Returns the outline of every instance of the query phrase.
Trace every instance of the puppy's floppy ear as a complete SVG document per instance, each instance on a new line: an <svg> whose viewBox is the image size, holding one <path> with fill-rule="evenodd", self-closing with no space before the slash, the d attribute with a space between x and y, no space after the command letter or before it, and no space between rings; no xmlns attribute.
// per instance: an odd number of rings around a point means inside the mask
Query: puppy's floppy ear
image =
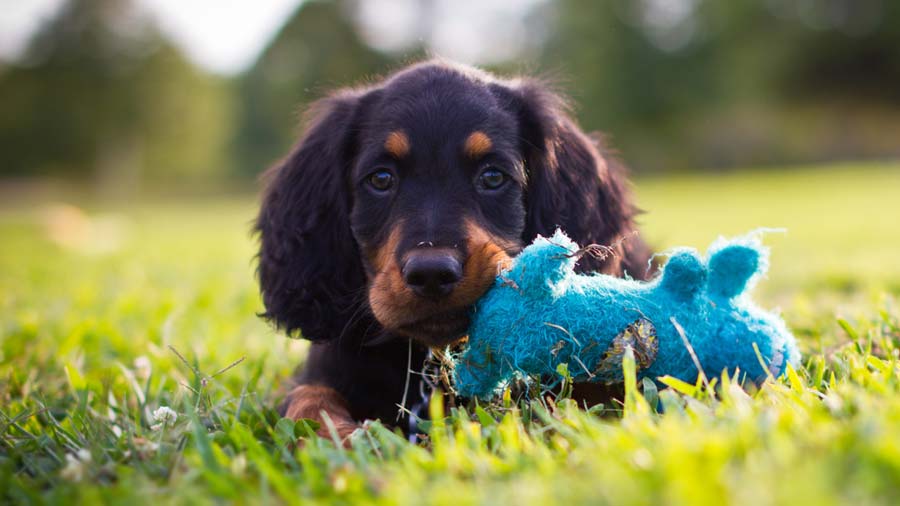
<svg viewBox="0 0 900 506"><path fill-rule="evenodd" d="M564 99L547 85L537 80L522 80L507 83L506 94L518 120L528 180L526 195L526 226L523 239L527 242L539 234L549 237L558 226L574 241L582 246L590 244L616 245L617 254L604 259L585 257L579 263L579 270L621 274L624 269L633 277L645 277L647 269L647 250L638 237L621 238L635 230L634 217L637 213L627 186L626 169L602 145L600 141L585 134L574 122Z"/></svg>
<svg viewBox="0 0 900 506"><path fill-rule="evenodd" d="M301 331L304 338L317 341L338 337L352 315L359 291L366 281L349 223L350 191L347 185L347 174L355 153L355 124L359 113L362 92L346 91L318 101L310 109L305 134L287 157L268 171L265 176L268 180L256 225L261 240L258 273L265 309L264 316L289 335Z"/></svg>

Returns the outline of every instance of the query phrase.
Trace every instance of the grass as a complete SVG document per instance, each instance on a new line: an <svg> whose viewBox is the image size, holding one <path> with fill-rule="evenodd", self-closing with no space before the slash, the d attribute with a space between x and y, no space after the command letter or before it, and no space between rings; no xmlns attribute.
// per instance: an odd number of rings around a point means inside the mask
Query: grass
<svg viewBox="0 0 900 506"><path fill-rule="evenodd" d="M194 503L516 504L896 504L900 498L900 294L899 166L847 166L842 167L648 179L638 184L646 238L659 249L681 244L704 247L719 233L736 234L761 226L786 227L789 232L766 237L774 249L772 277L756 293L762 304L780 307L801 341L805 364L785 378L748 393L724 377L711 390L692 386L658 391L650 385L629 385L626 403L585 412L565 399L517 405L502 403L472 412L433 413L429 442L415 446L376 422L347 450L310 434L310 426L279 419L273 410L279 385L303 357L306 344L278 336L254 315L261 309L253 276L253 242L247 234L255 206L251 198L70 207L44 203L20 204L0 212L0 503ZM153 415L162 406L178 416L166 424Z"/></svg>

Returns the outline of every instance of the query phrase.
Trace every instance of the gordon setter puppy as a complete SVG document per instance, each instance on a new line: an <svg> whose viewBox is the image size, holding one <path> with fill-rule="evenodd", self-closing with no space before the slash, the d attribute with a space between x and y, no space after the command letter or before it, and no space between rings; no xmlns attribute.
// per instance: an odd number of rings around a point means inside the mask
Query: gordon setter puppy
<svg viewBox="0 0 900 506"><path fill-rule="evenodd" d="M258 271L266 317L283 331L312 341L305 365L283 406L284 416L322 420L324 411L342 437L350 433L365 419L379 419L392 424L407 401L409 369L422 365L429 347L442 347L465 335L471 306L491 286L500 266L538 234L551 235L558 226L579 244L617 244L618 254L604 259L582 258L580 269L643 278L649 255L640 239L618 240L634 228L635 208L627 190L624 169L574 123L561 96L536 79L500 79L477 69L430 60L404 69L373 86L339 91L313 104L304 135L286 158L270 170L256 227L261 238Z"/></svg>

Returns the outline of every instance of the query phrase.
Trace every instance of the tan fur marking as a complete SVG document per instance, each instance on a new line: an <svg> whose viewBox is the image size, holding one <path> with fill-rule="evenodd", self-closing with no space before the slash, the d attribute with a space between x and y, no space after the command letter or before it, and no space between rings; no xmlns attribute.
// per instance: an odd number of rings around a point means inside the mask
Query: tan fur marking
<svg viewBox="0 0 900 506"><path fill-rule="evenodd" d="M467 244L469 252L469 257L464 267L464 274L463 281L457 287L453 296L468 304L474 303L493 283L500 270L509 266L511 259L506 249L513 245L504 244L471 220L467 220L465 226L467 233Z"/></svg>
<svg viewBox="0 0 900 506"><path fill-rule="evenodd" d="M383 271L389 267L389 263L392 262L400 240L402 231L402 223L397 223L391 230L387 239L383 245L376 252L373 260L373 264L377 272Z"/></svg>
<svg viewBox="0 0 900 506"><path fill-rule="evenodd" d="M471 220L466 220L467 243L468 257L463 268L463 277L449 297L436 302L416 296L405 283L395 258L396 247L399 240L401 227L397 225L383 247L374 255L373 264L377 270L373 276L368 294L370 307L377 320L384 326L396 330L418 319L456 308L461 308L472 304L490 287L500 270L509 265L510 257L507 252L517 250L517 245L507 243L493 236Z"/></svg>
<svg viewBox="0 0 900 506"><path fill-rule="evenodd" d="M350 414L346 400L335 390L328 387L316 385L299 385L288 394L288 405L285 416L293 420L306 419L311 419L320 423L318 434L324 437L329 437L329 431L322 415L323 411L334 424L340 437L344 438L354 431L358 426Z"/></svg>
<svg viewBox="0 0 900 506"><path fill-rule="evenodd" d="M408 136L400 130L390 132L384 143L385 150L393 156L397 158L403 158L410 152L410 142Z"/></svg>
<svg viewBox="0 0 900 506"><path fill-rule="evenodd" d="M480 158L489 152L493 145L491 139L484 133L480 131L475 131L469 135L464 144L464 151L467 156L473 159Z"/></svg>
<svg viewBox="0 0 900 506"><path fill-rule="evenodd" d="M397 323L397 317L395 305L396 300L414 296L407 288L401 274L399 266L396 261L396 251L402 234L402 224L397 224L391 231L383 246L376 252L373 264L375 270L368 293L370 307L376 318L385 326L390 328Z"/></svg>

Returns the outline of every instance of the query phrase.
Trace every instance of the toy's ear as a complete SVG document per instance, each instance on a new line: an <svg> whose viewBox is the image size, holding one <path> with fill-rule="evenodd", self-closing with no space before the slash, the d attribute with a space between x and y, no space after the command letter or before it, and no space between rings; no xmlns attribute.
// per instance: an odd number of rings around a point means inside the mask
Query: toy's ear
<svg viewBox="0 0 900 506"><path fill-rule="evenodd" d="M548 290L552 290L573 271L577 258L576 254L579 246L558 229L555 234L549 238L539 236L519 254L515 258L510 269L504 276L514 282L523 293L532 294L544 293Z"/></svg>
<svg viewBox="0 0 900 506"><path fill-rule="evenodd" d="M708 262L710 271L709 284L710 293L726 298L732 298L740 294L750 287L757 278L767 270L767 249L761 245L758 239L740 239L734 242L719 246L715 244L711 249Z"/></svg>
<svg viewBox="0 0 900 506"><path fill-rule="evenodd" d="M691 300L705 287L707 274L706 268L695 250L686 248L677 250L672 253L668 261L664 267L660 283L661 287L680 300L685 301Z"/></svg>

